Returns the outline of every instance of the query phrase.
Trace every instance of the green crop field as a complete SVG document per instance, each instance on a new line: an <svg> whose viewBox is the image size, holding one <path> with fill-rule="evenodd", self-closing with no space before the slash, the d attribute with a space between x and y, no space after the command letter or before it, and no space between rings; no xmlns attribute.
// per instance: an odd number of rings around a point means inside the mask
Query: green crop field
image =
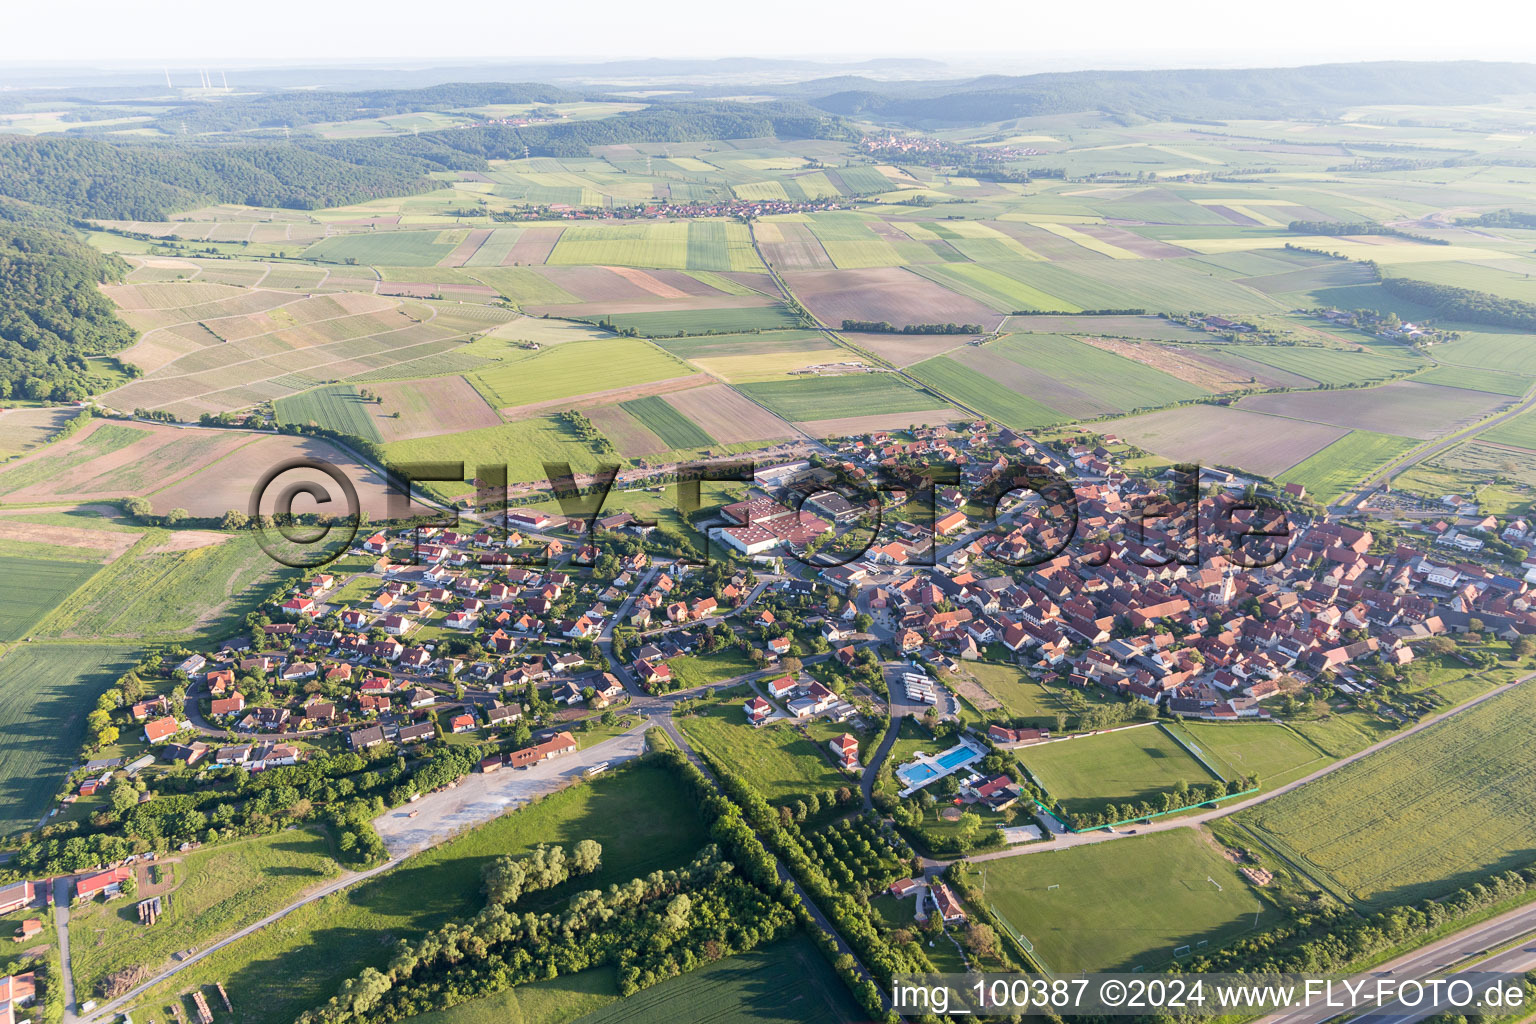
<svg viewBox="0 0 1536 1024"><path fill-rule="evenodd" d="M0 467L0 496L5 494L56 478L77 465L109 455L149 436L146 430L115 423L105 423L94 427L90 434L72 448L62 452L50 452L48 458L32 460L8 467Z"/></svg>
<svg viewBox="0 0 1536 1024"><path fill-rule="evenodd" d="M1035 264L996 263L987 265L968 263L954 263L913 268L920 275L955 291L984 303L1001 312L1009 313L1022 310L1074 313L1083 307L1042 290L1026 280L1019 279L1008 272L1018 266L1020 275Z"/></svg>
<svg viewBox="0 0 1536 1024"><path fill-rule="evenodd" d="M1479 441L1493 442L1528 448L1536 448L1536 412L1528 411L1512 418L1479 435Z"/></svg>
<svg viewBox="0 0 1536 1024"><path fill-rule="evenodd" d="M1240 356L1262 364L1297 374L1327 385L1350 386L1386 379L1398 373L1424 365L1410 350L1402 349L1403 354L1378 349L1362 352L1335 349L1286 346L1231 344L1218 347L1219 354Z"/></svg>
<svg viewBox="0 0 1536 1024"><path fill-rule="evenodd" d="M809 377L797 380L742 385L737 389L786 420L805 421L876 414L931 410L943 406L942 401L910 386L894 375L871 373L824 377Z"/></svg>
<svg viewBox="0 0 1536 1024"><path fill-rule="evenodd" d="M300 891L337 875L339 868L332 858L329 839L319 830L288 830L196 851L177 860L162 857L157 863L163 871L174 872L173 887L164 900L164 915L154 928L141 925L132 900L93 905L71 916L71 935L87 937L72 946L72 966L77 990L90 995L100 995L95 986L108 974L138 964L154 967L170 963L173 952L227 935L287 905Z"/></svg>
<svg viewBox="0 0 1536 1024"><path fill-rule="evenodd" d="M1530 862L1529 809L1536 798L1536 772L1528 753L1536 739L1536 690L1527 685L1512 689L1298 789L1237 815L1234 821L1342 899L1375 909L1441 895L1498 871L1527 866Z"/></svg>
<svg viewBox="0 0 1536 1024"><path fill-rule="evenodd" d="M1513 331L1503 332L1483 328L1472 330L1458 328L1460 340L1434 348L1435 356L1441 362L1511 373L1528 377L1536 376L1536 347L1531 344L1530 335Z"/></svg>
<svg viewBox="0 0 1536 1024"><path fill-rule="evenodd" d="M351 261L360 264L397 267L431 267L454 252L455 245L439 243L437 239L440 233L435 231L377 231L328 237L310 246L303 255L308 258L340 263Z"/></svg>
<svg viewBox="0 0 1536 1024"><path fill-rule="evenodd" d="M667 378L685 376L696 371L648 342L624 338L562 344L522 358L513 358L470 375L468 379L494 407L502 408L539 403L572 396L646 383Z"/></svg>
<svg viewBox="0 0 1536 1024"><path fill-rule="evenodd" d="M1019 758L1055 801L1072 814L1100 811L1108 801L1119 804L1155 801L1156 796L1182 781L1192 785L1211 782L1213 777L1202 765L1157 725L1148 725L1027 748L1018 752Z"/></svg>
<svg viewBox="0 0 1536 1024"><path fill-rule="evenodd" d="M642 335L656 337L736 331L771 331L801 327L801 320L781 304L733 308L703 309L617 314L604 314L591 318L596 322L608 323L617 328L632 328Z"/></svg>
<svg viewBox="0 0 1536 1024"><path fill-rule="evenodd" d="M1411 449L1417 442L1411 439L1359 430L1354 430L1275 478L1282 483L1298 483L1304 485L1315 500L1327 503L1339 497L1397 456Z"/></svg>
<svg viewBox="0 0 1536 1024"><path fill-rule="evenodd" d="M687 269L691 253L689 221L672 222L648 222L636 224L574 224L565 228L546 261L551 265L613 265L673 269ZM731 269L727 267L705 266L698 269Z"/></svg>
<svg viewBox="0 0 1536 1024"><path fill-rule="evenodd" d="M909 366L908 372L925 384L989 418L1010 427L1024 429L1063 421L1071 417L1009 389L994 379L943 355Z"/></svg>
<svg viewBox="0 0 1536 1024"><path fill-rule="evenodd" d="M34 643L17 645L0 655L0 834L36 826L76 759L85 735L85 719L100 694L132 663L135 652L131 648L107 645Z"/></svg>
<svg viewBox="0 0 1536 1024"><path fill-rule="evenodd" d="M1514 397L1523 396L1536 382L1534 378L1500 371L1450 365L1439 365L1414 377L1419 382L1486 392Z"/></svg>
<svg viewBox="0 0 1536 1024"><path fill-rule="evenodd" d="M1255 775L1266 788L1285 783L1325 766L1332 758L1292 730L1278 723L1262 722L1190 722L1167 726L1195 748L1227 778Z"/></svg>
<svg viewBox="0 0 1536 1024"><path fill-rule="evenodd" d="M656 344L672 354L684 359L729 357L748 355L771 354L782 351L800 352L824 346L830 351L836 351L835 347L827 343L820 332L801 330L784 330L764 333L729 334L675 338L658 338Z"/></svg>
<svg viewBox="0 0 1536 1024"><path fill-rule="evenodd" d="M475 430L388 443L382 448L390 462L464 462L469 475L480 465L507 465L509 482L520 483L546 479L544 462L566 462L578 473L589 472L611 455L580 439L570 427L554 417L535 417ZM470 482L423 482L418 486L440 497L451 498L473 492Z"/></svg>
<svg viewBox="0 0 1536 1024"><path fill-rule="evenodd" d="M64 600L49 621L44 634L62 638L182 636L190 632L231 629L260 603L263 587L292 572L275 563L250 534L240 533L216 543L181 551L153 551L173 535L156 529L104 570L91 584Z"/></svg>
<svg viewBox="0 0 1536 1024"><path fill-rule="evenodd" d="M0 552L0 576L5 582L6 597L0 603L0 643L19 640L62 601L98 572L103 567L97 562L51 557L44 558Z"/></svg>
<svg viewBox="0 0 1536 1024"><path fill-rule="evenodd" d="M285 424L312 424L376 442L382 440L375 422L377 406L364 400L356 387L342 384L327 386L277 400L273 405L278 421Z"/></svg>
<svg viewBox="0 0 1536 1024"><path fill-rule="evenodd" d="M827 752L788 723L776 723L754 729L747 725L741 697L719 701L697 714L677 718L678 726L691 743L709 752L743 777L770 803L775 805L814 793L824 796L828 790L850 784L851 777L833 768Z"/></svg>
<svg viewBox="0 0 1536 1024"><path fill-rule="evenodd" d="M223 981L245 1024L290 1024L302 1010L318 1005L336 993L343 981L368 966L385 967L396 938L413 940L449 921L469 919L483 906L482 867L500 854L522 855L540 843L558 843L568 848L588 837L603 845L603 866L595 873L523 901L517 908L540 912L560 908L578 891L621 883L648 873L684 865L708 840L695 810L666 770L642 764L617 770L601 778L557 792L411 858L388 873L308 905L285 918L281 926L262 930L213 954L146 995L135 1009L134 1018L153 1016L162 1002L196 985Z"/></svg>
<svg viewBox="0 0 1536 1024"><path fill-rule="evenodd" d="M1047 376L1116 410L1126 411L1161 406L1206 396L1209 392L1144 364L1067 337L1056 335L1008 335L985 348L1035 372Z"/></svg>
<svg viewBox="0 0 1536 1024"><path fill-rule="evenodd" d="M1144 969L1155 971L1173 961L1175 950L1186 945L1203 951L1273 924L1278 916L1239 873L1236 866L1215 850L1203 831L1180 829L1146 836L998 860L985 865L985 897L995 911L1033 943L1037 955L1054 973Z"/></svg>
<svg viewBox="0 0 1536 1024"><path fill-rule="evenodd" d="M621 403L621 407L654 433L671 449L681 449L706 446L715 442L708 434L659 396L648 396L643 398Z"/></svg>

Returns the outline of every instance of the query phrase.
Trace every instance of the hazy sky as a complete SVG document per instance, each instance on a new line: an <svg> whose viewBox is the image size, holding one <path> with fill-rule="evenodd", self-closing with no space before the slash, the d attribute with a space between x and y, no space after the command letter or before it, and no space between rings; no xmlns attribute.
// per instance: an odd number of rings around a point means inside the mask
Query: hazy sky
<svg viewBox="0 0 1536 1024"><path fill-rule="evenodd" d="M243 3L178 0L57 0L31 3L8 0L0 34L0 62L112 62L137 59L205 64L217 59L335 61L504 57L555 58L785 56L933 56L952 60L968 53L1015 58L1027 64L1134 65L1270 63L1298 64L1321 59L1470 58L1536 60L1536 2L1480 0L1294 0L1261 4L1239 0L1098 0L1084 4L1015 0L669 0L651 4L632 0L454 0L439 5L412 0L273 0Z"/></svg>

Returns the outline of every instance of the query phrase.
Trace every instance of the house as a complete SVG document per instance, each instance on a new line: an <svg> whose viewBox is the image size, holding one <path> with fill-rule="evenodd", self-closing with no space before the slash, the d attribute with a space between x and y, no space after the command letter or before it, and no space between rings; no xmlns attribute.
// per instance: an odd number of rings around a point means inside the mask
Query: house
<svg viewBox="0 0 1536 1024"><path fill-rule="evenodd" d="M77 879L75 885L75 902L80 903L101 896L109 899L120 894L123 883L131 876L133 868L125 866L121 866Z"/></svg>
<svg viewBox="0 0 1536 1024"><path fill-rule="evenodd" d="M583 699L582 688L574 681L569 680L554 688L550 698L554 701L570 706L580 703Z"/></svg>
<svg viewBox="0 0 1536 1024"><path fill-rule="evenodd" d="M162 743L179 730L180 725L174 717L167 716L149 721L144 728L144 735L146 743L155 744Z"/></svg>
<svg viewBox="0 0 1536 1024"><path fill-rule="evenodd" d="M0 1024L14 1024L18 1019L14 1010L31 1005L36 1000L36 983L35 972L30 972L0 978Z"/></svg>
<svg viewBox="0 0 1536 1024"><path fill-rule="evenodd" d="M787 697L798 689L798 684L793 676L786 675L770 681L767 685L769 695L777 699L781 700Z"/></svg>
<svg viewBox="0 0 1536 1024"><path fill-rule="evenodd" d="M399 743L410 743L421 742L433 737L436 731L432 722L426 721L402 727L398 730L397 737Z"/></svg>
<svg viewBox="0 0 1536 1024"><path fill-rule="evenodd" d="M384 743L385 739L382 727L375 725L352 730L347 737L350 749L355 752L366 750Z"/></svg>
<svg viewBox="0 0 1536 1024"><path fill-rule="evenodd" d="M1050 739L1051 734L1047 729L1029 728L1014 729L995 724L991 724L988 729L988 736L996 743L1003 745L1038 742Z"/></svg>
<svg viewBox="0 0 1536 1024"><path fill-rule="evenodd" d="M969 789L969 794L976 801L984 804L994 811L1003 811L1014 805L1020 798L1022 794L1021 788L1006 775L1000 775Z"/></svg>
<svg viewBox="0 0 1536 1024"><path fill-rule="evenodd" d="M522 707L518 704L508 704L490 708L485 712L488 725L495 728L510 724L519 720L522 716Z"/></svg>
<svg viewBox="0 0 1536 1024"><path fill-rule="evenodd" d="M14 941L21 942L35 937L43 932L45 926L43 921L38 918L30 918L23 921L14 937ZM5 1011L0 1010L0 1015ZM1 1015L0 1020L4 1019Z"/></svg>
<svg viewBox="0 0 1536 1024"><path fill-rule="evenodd" d="M598 684L594 686L594 703L598 706L604 706L624 695L624 687L613 674L604 672Z"/></svg>
<svg viewBox="0 0 1536 1024"><path fill-rule="evenodd" d="M310 597L295 597L283 603L282 610L287 614L293 616L313 614L315 603Z"/></svg>
<svg viewBox="0 0 1536 1024"><path fill-rule="evenodd" d="M749 723L755 725L760 723L773 713L773 706L759 696L754 696L745 703L744 707Z"/></svg>
<svg viewBox="0 0 1536 1024"><path fill-rule="evenodd" d="M433 691L423 688L415 688L407 696L408 706L412 708L417 709L430 706L435 703L437 696Z"/></svg>
<svg viewBox="0 0 1536 1024"><path fill-rule="evenodd" d="M506 764L515 768L527 768L541 761L577 752L578 746L572 734L568 732L560 732L544 742L512 752L506 756Z"/></svg>
<svg viewBox="0 0 1536 1024"><path fill-rule="evenodd" d="M860 767L859 758L859 745L857 739L850 734L844 733L829 742L829 746L843 769L850 771L858 771Z"/></svg>
<svg viewBox="0 0 1536 1024"><path fill-rule="evenodd" d="M471 714L466 713L458 715L449 720L450 731L454 733L461 733L473 731L476 726L475 717Z"/></svg>
<svg viewBox="0 0 1536 1024"><path fill-rule="evenodd" d="M937 519L934 524L935 533L940 536L947 536L957 532L964 528L968 521L966 515L962 512L957 510Z"/></svg>
<svg viewBox="0 0 1536 1024"><path fill-rule="evenodd" d="M448 614L445 623L448 628L465 630L474 628L478 621L478 615L466 610L459 610Z"/></svg>
<svg viewBox="0 0 1536 1024"><path fill-rule="evenodd" d="M412 621L401 615L385 615L380 620L379 624L385 633L391 636L398 636L410 630L413 625Z"/></svg>
<svg viewBox="0 0 1536 1024"><path fill-rule="evenodd" d="M936 910L944 924L953 924L966 920L965 912L959 901L947 884L936 880L930 887L929 891Z"/></svg>
<svg viewBox="0 0 1536 1024"><path fill-rule="evenodd" d="M6 915L31 906L38 894L38 890L31 881L24 880L0 888L0 915Z"/></svg>
<svg viewBox="0 0 1536 1024"><path fill-rule="evenodd" d="M921 888L921 882L911 878L905 878L893 882L888 888L888 893L899 898L904 898Z"/></svg>
<svg viewBox="0 0 1536 1024"><path fill-rule="evenodd" d="M793 644L793 640L789 635L772 638L766 644L768 651L776 655L782 656L788 653Z"/></svg>
<svg viewBox="0 0 1536 1024"><path fill-rule="evenodd" d="M212 701L210 712L214 717L221 717L235 714L244 710L245 706L245 697L237 691L229 697Z"/></svg>

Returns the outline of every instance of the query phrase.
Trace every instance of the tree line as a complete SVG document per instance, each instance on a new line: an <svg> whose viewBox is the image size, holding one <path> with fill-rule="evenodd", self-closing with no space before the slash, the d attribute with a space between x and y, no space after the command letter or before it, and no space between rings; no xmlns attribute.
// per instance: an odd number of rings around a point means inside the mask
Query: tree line
<svg viewBox="0 0 1536 1024"><path fill-rule="evenodd" d="M1402 299L1432 308L1437 316L1447 319L1527 330L1536 329L1536 304L1476 290L1402 277L1383 277L1381 284L1390 293Z"/></svg>
<svg viewBox="0 0 1536 1024"><path fill-rule="evenodd" d="M911 324L898 328L887 321L869 321L846 319L842 321L842 330L857 333L888 333L939 335L978 334L984 333L984 328L979 324L931 323Z"/></svg>

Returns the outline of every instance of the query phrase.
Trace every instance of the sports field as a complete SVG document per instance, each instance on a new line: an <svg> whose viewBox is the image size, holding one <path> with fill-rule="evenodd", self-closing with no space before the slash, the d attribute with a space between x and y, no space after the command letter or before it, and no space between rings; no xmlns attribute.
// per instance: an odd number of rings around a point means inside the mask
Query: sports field
<svg viewBox="0 0 1536 1024"><path fill-rule="evenodd" d="M1190 721L1166 726L1192 746L1227 779L1255 775L1266 789L1320 769L1332 760L1330 756L1284 725L1267 722L1203 722Z"/></svg>
<svg viewBox="0 0 1536 1024"><path fill-rule="evenodd" d="M1017 756L1052 797L1071 814L1100 811L1106 803L1135 804L1152 800L1181 781L1192 785L1213 782L1212 774L1157 725L1151 724L1065 741L1054 742L1020 750Z"/></svg>
<svg viewBox="0 0 1536 1024"><path fill-rule="evenodd" d="M1528 811L1536 797L1536 768L1528 754L1536 738L1536 690L1526 683L1298 789L1237 815L1234 820L1339 898L1373 909L1441 895L1495 872L1529 865L1532 847Z"/></svg>
<svg viewBox="0 0 1536 1024"><path fill-rule="evenodd" d="M1179 829L1145 836L997 860L985 864L985 897L994 911L1035 946L1035 954L1057 975L1078 971L1157 970L1172 961L1181 947L1204 951L1243 934L1269 926L1277 917L1202 829Z"/></svg>

